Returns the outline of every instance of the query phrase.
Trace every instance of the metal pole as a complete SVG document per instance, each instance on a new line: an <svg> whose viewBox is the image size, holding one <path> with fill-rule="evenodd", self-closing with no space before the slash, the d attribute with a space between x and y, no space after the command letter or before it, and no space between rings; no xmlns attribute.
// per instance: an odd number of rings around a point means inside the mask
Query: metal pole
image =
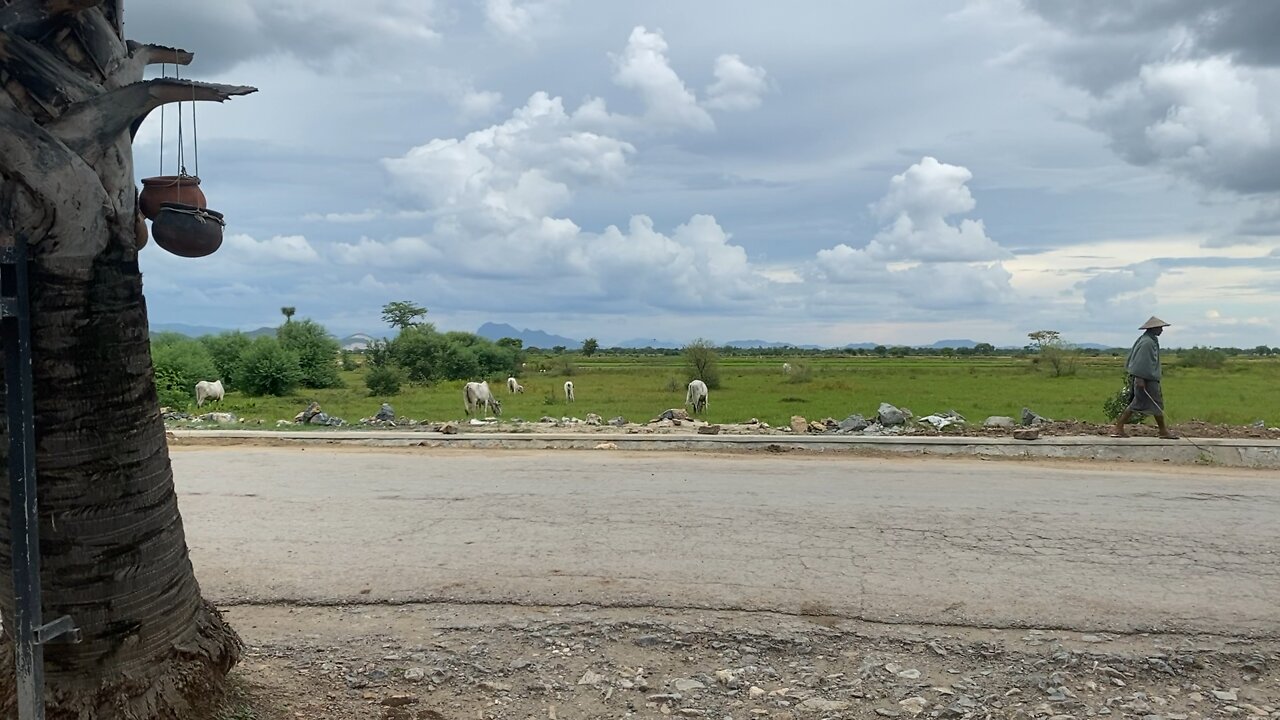
<svg viewBox="0 0 1280 720"><path fill-rule="evenodd" d="M13 635L15 650L19 720L44 720L44 697L43 648L37 641L36 630L41 627L39 523L37 510L32 366L26 244L25 239L17 237L11 246L0 248L0 295L5 360L6 408L8 422L10 502L10 534L12 545L12 566L15 603Z"/></svg>

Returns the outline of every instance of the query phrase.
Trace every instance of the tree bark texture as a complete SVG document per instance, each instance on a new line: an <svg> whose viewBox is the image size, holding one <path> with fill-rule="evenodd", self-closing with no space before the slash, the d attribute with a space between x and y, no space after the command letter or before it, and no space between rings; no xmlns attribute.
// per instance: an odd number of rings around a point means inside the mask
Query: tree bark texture
<svg viewBox="0 0 1280 720"><path fill-rule="evenodd" d="M30 256L33 361L44 617L71 616L83 633L82 643L45 646L47 716L51 719L144 720L201 717L240 655L240 640L215 608L202 599L188 555L155 387L135 233L136 189L133 181L132 134L145 114L164 103L192 99L220 101L254 89L167 80L142 81L146 64L191 61L183 50L124 42L118 0L0 0L0 243L27 242ZM0 533L0 608L6 636L13 626L13 595L8 522ZM0 648L0 717L16 717L11 637ZM9 486L0 483L0 517L8 518Z"/></svg>

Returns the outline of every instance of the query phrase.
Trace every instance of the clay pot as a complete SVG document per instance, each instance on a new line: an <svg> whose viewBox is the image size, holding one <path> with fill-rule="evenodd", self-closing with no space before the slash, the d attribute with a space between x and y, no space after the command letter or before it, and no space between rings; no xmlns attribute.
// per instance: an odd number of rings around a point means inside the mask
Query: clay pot
<svg viewBox="0 0 1280 720"><path fill-rule="evenodd" d="M208 201L199 187L200 181L199 177L187 175L148 177L142 180L143 187L138 199L139 208L145 217L154 221L160 212L163 203L181 203L204 209Z"/></svg>
<svg viewBox="0 0 1280 720"><path fill-rule="evenodd" d="M152 225L152 233L158 245L167 251L182 257L202 257L214 253L222 243L225 223L222 213L182 203L163 203Z"/></svg>

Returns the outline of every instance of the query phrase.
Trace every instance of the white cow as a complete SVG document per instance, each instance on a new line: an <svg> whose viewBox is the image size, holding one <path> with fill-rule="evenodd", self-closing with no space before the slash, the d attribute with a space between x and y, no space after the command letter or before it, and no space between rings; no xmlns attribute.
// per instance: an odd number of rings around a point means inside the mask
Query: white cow
<svg viewBox="0 0 1280 720"><path fill-rule="evenodd" d="M566 381L563 386L566 400L566 402L575 402L574 385L572 381Z"/></svg>
<svg viewBox="0 0 1280 720"><path fill-rule="evenodd" d="M224 398L224 388L220 379L215 381L199 381L195 387L195 391L197 407L202 406L205 401L222 401Z"/></svg>
<svg viewBox="0 0 1280 720"><path fill-rule="evenodd" d="M784 362L782 366L782 370L784 374L791 374L793 368L790 363Z"/></svg>
<svg viewBox="0 0 1280 720"><path fill-rule="evenodd" d="M508 377L507 382L507 386L510 393L523 393L524 389L522 385L519 384L515 377Z"/></svg>
<svg viewBox="0 0 1280 720"><path fill-rule="evenodd" d="M685 405L692 405L694 413L705 412L708 402L708 398L709 392L706 384L701 379L695 379L689 383L686 398Z"/></svg>
<svg viewBox="0 0 1280 720"><path fill-rule="evenodd" d="M469 416L480 411L491 412L495 415L501 415L501 403L493 394L487 382L468 382L464 389L464 410Z"/></svg>

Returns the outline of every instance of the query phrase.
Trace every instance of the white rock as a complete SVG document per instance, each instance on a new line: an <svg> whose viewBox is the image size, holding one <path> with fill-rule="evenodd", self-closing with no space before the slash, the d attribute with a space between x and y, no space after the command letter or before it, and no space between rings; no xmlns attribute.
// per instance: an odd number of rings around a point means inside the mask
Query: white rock
<svg viewBox="0 0 1280 720"><path fill-rule="evenodd" d="M673 687L679 692L688 692L705 688L704 684L696 680L688 679L678 679L673 682Z"/></svg>
<svg viewBox="0 0 1280 720"><path fill-rule="evenodd" d="M804 709L825 712L835 712L844 710L850 707L851 703L847 701L830 700L819 698L809 698L800 703L800 707Z"/></svg>
<svg viewBox="0 0 1280 720"><path fill-rule="evenodd" d="M749 696L754 699L758 699L762 697L766 694L766 691L761 688L757 686L751 686L748 691Z"/></svg>
<svg viewBox="0 0 1280 720"><path fill-rule="evenodd" d="M916 669L908 669L897 673L898 677L911 680L919 679L921 676L921 672Z"/></svg>
<svg viewBox="0 0 1280 720"><path fill-rule="evenodd" d="M923 697L916 696L899 701L900 707L906 712L912 715L919 715L927 707L928 703Z"/></svg>
<svg viewBox="0 0 1280 720"><path fill-rule="evenodd" d="M577 685L594 685L598 684L604 680L604 676L589 669L588 669L578 681Z"/></svg>
<svg viewBox="0 0 1280 720"><path fill-rule="evenodd" d="M1235 690L1220 691L1216 690L1212 691L1213 696L1217 699L1222 701L1233 702L1237 700L1238 696Z"/></svg>

